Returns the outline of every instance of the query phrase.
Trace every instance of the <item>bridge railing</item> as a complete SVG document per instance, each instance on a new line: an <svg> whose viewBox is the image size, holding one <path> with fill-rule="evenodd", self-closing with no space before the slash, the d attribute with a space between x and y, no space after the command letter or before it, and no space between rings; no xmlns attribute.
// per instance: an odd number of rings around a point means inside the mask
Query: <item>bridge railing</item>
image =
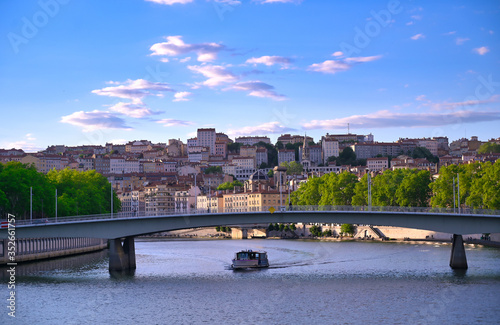
<svg viewBox="0 0 500 325"><path fill-rule="evenodd" d="M122 212L110 214L105 214L85 215L65 217L36 219L30 220L16 220L16 226L31 225L38 225L42 226L46 224L88 221L98 221L114 219L133 218L139 218L161 216L179 216L202 215L208 215L216 213L226 213L230 214L247 213L271 213L270 209L266 208L252 207L242 207L223 209L193 209L181 211L165 211L165 210L133 212ZM369 213L423 213L455 214L459 211L448 208L416 207L373 206L284 206L278 207L272 209L272 213L290 213L318 211L358 212ZM460 215L485 215L500 216L500 210L473 209L467 208L461 208Z"/></svg>

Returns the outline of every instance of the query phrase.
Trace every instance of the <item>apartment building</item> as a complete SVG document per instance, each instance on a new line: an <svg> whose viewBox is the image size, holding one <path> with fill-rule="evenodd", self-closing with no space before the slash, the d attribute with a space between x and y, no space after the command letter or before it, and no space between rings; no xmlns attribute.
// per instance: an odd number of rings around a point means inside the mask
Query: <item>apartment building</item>
<svg viewBox="0 0 500 325"><path fill-rule="evenodd" d="M207 147L209 148L209 152L210 156L215 154L216 132L214 128L201 128L197 130L197 144L198 146Z"/></svg>
<svg viewBox="0 0 500 325"><path fill-rule="evenodd" d="M281 163L286 162L290 162L295 161L295 150L285 149L282 149L278 150L278 165L281 165Z"/></svg>
<svg viewBox="0 0 500 325"><path fill-rule="evenodd" d="M263 143L271 144L270 138L269 138L266 136L248 136L244 137L237 137L235 140L236 143L242 143L240 144L251 146L260 142L265 142Z"/></svg>
<svg viewBox="0 0 500 325"><path fill-rule="evenodd" d="M367 161L367 168L371 171L383 171L389 168L389 161L387 157L378 157L376 158L368 158Z"/></svg>

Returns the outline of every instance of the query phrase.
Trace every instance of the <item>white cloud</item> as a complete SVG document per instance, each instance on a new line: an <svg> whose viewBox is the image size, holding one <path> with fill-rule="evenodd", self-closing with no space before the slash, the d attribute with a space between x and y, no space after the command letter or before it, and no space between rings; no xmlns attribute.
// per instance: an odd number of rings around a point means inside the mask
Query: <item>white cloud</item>
<svg viewBox="0 0 500 325"><path fill-rule="evenodd" d="M158 120L157 123L162 124L166 127L185 126L190 126L194 124L193 122L180 120L174 119L161 119L163 120Z"/></svg>
<svg viewBox="0 0 500 325"><path fill-rule="evenodd" d="M313 120L303 124L303 129L343 129L348 122L352 128L365 129L380 128L397 127L430 127L450 125L461 123L469 123L488 122L500 120L500 112L472 111L467 111L463 110L444 114L430 113L396 113L386 110L364 115L355 115L343 118L339 118L330 120Z"/></svg>
<svg viewBox="0 0 500 325"><path fill-rule="evenodd" d="M467 38L462 38L458 37L457 39L456 37L455 43L456 41L456 45L461 45L465 43L467 41L471 39Z"/></svg>
<svg viewBox="0 0 500 325"><path fill-rule="evenodd" d="M21 149L25 151L26 152L37 152L43 150L43 148L37 146L34 142L36 139L33 135L32 133L28 133L23 137L26 139L17 141L4 143L1 147L4 148L9 148Z"/></svg>
<svg viewBox="0 0 500 325"><path fill-rule="evenodd" d="M341 51L337 51L333 53L332 56L339 57L339 56L343 56L345 54Z"/></svg>
<svg viewBox="0 0 500 325"><path fill-rule="evenodd" d="M125 83L121 83L113 82L114 85L119 84L118 86L110 87L106 87L101 89L93 90L92 93L103 96L115 97L127 99L138 100L151 95L157 96L161 96L161 92L173 91L168 84L164 83L157 83L142 79L132 80L128 79Z"/></svg>
<svg viewBox="0 0 500 325"><path fill-rule="evenodd" d="M252 135L273 134L296 131L295 129L286 127L276 121L270 122L261 124L256 126L248 126L236 129L230 129L226 132L231 136Z"/></svg>
<svg viewBox="0 0 500 325"><path fill-rule="evenodd" d="M220 44L214 43L188 44L184 43L181 36L166 36L167 42L157 43L152 45L150 49L153 53L150 55L169 56L176 56L183 55L187 54L191 52L195 52L198 56L198 61L203 62L208 62L213 61L216 59L218 52L219 52L225 49L225 46Z"/></svg>
<svg viewBox="0 0 500 325"><path fill-rule="evenodd" d="M248 81L244 82L237 83L231 87L231 89L238 90L249 91L249 95L252 96L266 98L270 98L277 101L286 100L287 98L285 95L278 94L274 91L274 87L268 84L264 83L260 81Z"/></svg>
<svg viewBox="0 0 500 325"><path fill-rule="evenodd" d="M423 101L427 100L426 95L420 95L416 97L415 100L419 101Z"/></svg>
<svg viewBox="0 0 500 325"><path fill-rule="evenodd" d="M180 4L184 4L193 2L193 0L147 0L145 1L154 2L160 4L167 5Z"/></svg>
<svg viewBox="0 0 500 325"><path fill-rule="evenodd" d="M461 102L443 103L432 103L427 106L430 106L436 110L450 109L454 109L458 107L473 106L481 105L486 104L498 102L500 101L500 95L494 95L489 98L490 99L482 100L466 100Z"/></svg>
<svg viewBox="0 0 500 325"><path fill-rule="evenodd" d="M187 57L183 59L178 60L180 61L179 62L183 63L187 62L191 60L191 57Z"/></svg>
<svg viewBox="0 0 500 325"><path fill-rule="evenodd" d="M456 31L452 31L448 32L443 34L443 35L448 36L456 34Z"/></svg>
<svg viewBox="0 0 500 325"><path fill-rule="evenodd" d="M193 93L189 92L185 92L185 91L183 92L178 92L174 95L175 99L173 100L174 102L185 101L189 101L189 99L185 97L192 95L191 94Z"/></svg>
<svg viewBox="0 0 500 325"><path fill-rule="evenodd" d="M258 64L263 64L267 66L271 66L277 64L281 65L284 69L288 68L292 61L290 58L283 57L279 56L264 56L256 58L254 57L247 60L246 63L251 64L257 65Z"/></svg>
<svg viewBox="0 0 500 325"><path fill-rule="evenodd" d="M224 83L229 83L234 82L238 79L236 75L229 71L223 66L217 65L203 65L199 66L187 66L192 71L201 74L208 79L201 84L211 87L220 85Z"/></svg>
<svg viewBox="0 0 500 325"><path fill-rule="evenodd" d="M414 22L412 21L408 22L407 21L406 25L409 26L414 24Z"/></svg>
<svg viewBox="0 0 500 325"><path fill-rule="evenodd" d="M412 40L418 40L426 37L424 36L426 35L421 34L417 34L411 37Z"/></svg>
<svg viewBox="0 0 500 325"><path fill-rule="evenodd" d="M61 123L67 123L73 125L82 127L84 132L89 132L98 129L123 129L128 130L133 128L126 125L124 120L116 116L111 113L106 111L101 111L96 110L89 112L79 111L63 117L61 119Z"/></svg>
<svg viewBox="0 0 500 325"><path fill-rule="evenodd" d="M147 107L141 102L129 103L120 102L110 107L110 110L117 112L130 117L137 118L142 118L156 114L162 113L160 112L155 112Z"/></svg>
<svg viewBox="0 0 500 325"><path fill-rule="evenodd" d="M473 51L480 55L483 55L489 52L490 51L488 47L484 46L482 47L473 49Z"/></svg>
<svg viewBox="0 0 500 325"><path fill-rule="evenodd" d="M354 65L358 63L363 63L372 61L380 59L383 56L379 55L378 56L362 57L355 57L337 60L327 60L321 63L313 64L309 66L309 70L319 72L334 74L341 71L345 71L350 69Z"/></svg>

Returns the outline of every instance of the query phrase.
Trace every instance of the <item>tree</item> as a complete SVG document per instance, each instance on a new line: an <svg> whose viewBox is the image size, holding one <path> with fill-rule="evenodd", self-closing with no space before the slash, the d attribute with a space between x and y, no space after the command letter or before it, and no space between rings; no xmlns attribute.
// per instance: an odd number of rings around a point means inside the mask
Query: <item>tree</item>
<svg viewBox="0 0 500 325"><path fill-rule="evenodd" d="M273 224L271 222L268 227L268 231L271 232L269 231L274 231L275 229Z"/></svg>
<svg viewBox="0 0 500 325"><path fill-rule="evenodd" d="M320 226L314 225L309 228L310 233L315 237L321 237L322 233L322 230Z"/></svg>
<svg viewBox="0 0 500 325"><path fill-rule="evenodd" d="M495 153L500 153L500 144L499 144L492 142L489 142L482 144L479 148L477 152L480 154Z"/></svg>
<svg viewBox="0 0 500 325"><path fill-rule="evenodd" d="M353 165L356 160L356 155L351 147L345 147L339 155L338 159L337 160L337 164L338 166L343 165Z"/></svg>
<svg viewBox="0 0 500 325"><path fill-rule="evenodd" d="M424 158L433 163L437 163L439 162L439 158L436 156L432 155L432 154L427 148L423 147L418 147L413 151L412 158Z"/></svg>
<svg viewBox="0 0 500 325"><path fill-rule="evenodd" d="M240 148L242 145L242 143L235 142L227 145L228 152L235 153L239 153L240 149Z"/></svg>
<svg viewBox="0 0 500 325"><path fill-rule="evenodd" d="M354 195L352 199L352 205L359 206L367 206L368 204L368 184L367 180L368 174L365 174L361 179L360 181L355 184L354 193Z"/></svg>
<svg viewBox="0 0 500 325"><path fill-rule="evenodd" d="M206 174L221 174L223 171L221 166L211 166L207 168L206 168L204 172Z"/></svg>
<svg viewBox="0 0 500 325"><path fill-rule="evenodd" d="M221 227L220 226L216 226L216 231L219 232L221 231Z"/></svg>
<svg viewBox="0 0 500 325"><path fill-rule="evenodd" d="M275 145L275 147L279 150L283 149L284 147L283 143L281 141L277 141Z"/></svg>
<svg viewBox="0 0 500 325"><path fill-rule="evenodd" d="M342 224L341 227L341 232L346 234L353 235L355 233L355 229L353 225L351 224Z"/></svg>
<svg viewBox="0 0 500 325"><path fill-rule="evenodd" d="M236 180L232 182L227 182L220 184L217 188L217 190L233 190L235 186L236 187L242 187L243 185L240 181Z"/></svg>
<svg viewBox="0 0 500 325"><path fill-rule="evenodd" d="M352 199L354 195L354 191L355 185L358 181L355 175L346 171L340 174L332 173L327 174L321 177L323 180L322 184L319 187L319 191L321 194L321 198L318 204L323 206L328 205L351 205Z"/></svg>
<svg viewBox="0 0 500 325"><path fill-rule="evenodd" d="M431 182L431 176L429 171L425 170L419 171L415 169L408 171L396 191L396 201L399 206L414 207L427 207L431 194L431 190L429 186Z"/></svg>
<svg viewBox="0 0 500 325"><path fill-rule="evenodd" d="M295 161L291 161L293 162L282 162L280 166L288 168L287 169L286 174L289 175L297 175L302 174L303 170L303 165Z"/></svg>

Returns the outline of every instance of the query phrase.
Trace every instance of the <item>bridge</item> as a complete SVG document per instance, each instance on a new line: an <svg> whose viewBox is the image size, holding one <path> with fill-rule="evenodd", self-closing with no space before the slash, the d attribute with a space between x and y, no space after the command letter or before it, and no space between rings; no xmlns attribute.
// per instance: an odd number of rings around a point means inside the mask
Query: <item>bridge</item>
<svg viewBox="0 0 500 325"><path fill-rule="evenodd" d="M163 215L147 215L119 214L75 217L54 219L45 219L43 223L23 221L16 223L15 234L16 238L49 238L62 237L101 238L109 240L109 271L120 271L136 268L134 238L138 236L167 231L201 227L278 223L328 223L402 227L442 232L453 234L450 268L468 268L462 235L484 233L500 233L500 211L480 210L462 211L459 215L447 209L425 208L379 207L299 206L274 211L216 212L198 211L198 213ZM0 239L8 238L8 229L0 229Z"/></svg>

